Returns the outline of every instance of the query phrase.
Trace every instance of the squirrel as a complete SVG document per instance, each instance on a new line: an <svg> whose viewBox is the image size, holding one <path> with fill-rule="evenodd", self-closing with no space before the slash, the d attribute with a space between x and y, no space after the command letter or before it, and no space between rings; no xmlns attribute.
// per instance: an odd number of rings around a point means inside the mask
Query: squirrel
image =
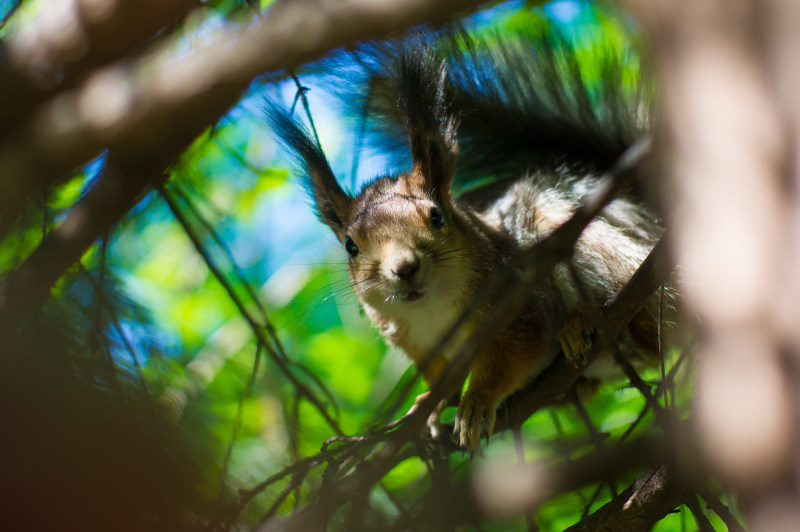
<svg viewBox="0 0 800 532"><path fill-rule="evenodd" d="M578 61L564 39L553 34L522 35L492 46L462 46L453 38L449 49L435 39L408 39L373 54L369 80L382 98L371 98L373 111L387 131L401 123L411 152L409 170L372 180L354 197L344 192L317 141L299 120L272 104L268 109L268 121L302 167L320 220L330 227L348 254L349 280L366 314L387 341L403 350L422 369L426 382L433 384L454 353L449 345L431 355L431 351L493 274L503 268L517 253L546 237L570 217L601 172L613 163L647 126L636 98L617 106L622 91L609 89L605 110L617 105L616 114L610 118L597 111L589 90L574 71ZM475 452L483 436L491 435L498 405L561 354L577 365L589 342L581 304L601 305L609 301L628 280L664 232L650 211L630 194L616 198L584 231L574 247L573 267L592 301L582 303L570 270L562 264L537 286L526 309L473 360L467 390L460 399L454 429L458 445ZM651 359L657 351L658 299L650 300L628 327L642 358ZM467 174L496 177L493 182L456 196L453 191L457 165ZM459 331L466 338L489 308L515 287L502 285ZM585 371L589 375L606 373L600 358ZM436 432L439 408L428 425ZM607 77L614 77L617 67L608 67ZM544 71L547 83L536 77ZM568 64L566 74L557 64Z"/></svg>

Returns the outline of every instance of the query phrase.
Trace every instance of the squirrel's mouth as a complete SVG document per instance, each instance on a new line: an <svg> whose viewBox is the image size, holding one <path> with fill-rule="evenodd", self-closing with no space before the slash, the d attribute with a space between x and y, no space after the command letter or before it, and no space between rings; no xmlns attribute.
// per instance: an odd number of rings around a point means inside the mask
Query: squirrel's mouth
<svg viewBox="0 0 800 532"><path fill-rule="evenodd" d="M419 299L425 294L416 290L410 290L409 292L405 294L402 298L404 301L411 302L417 301Z"/></svg>
<svg viewBox="0 0 800 532"><path fill-rule="evenodd" d="M424 297L428 292L429 286L423 281L418 280L414 281L406 281L387 283L386 288L388 293L384 292L384 302L389 304L393 303L397 304L408 303L412 303L417 301Z"/></svg>
<svg viewBox="0 0 800 532"><path fill-rule="evenodd" d="M398 291L391 295L385 298L385 303L395 303L399 302L408 303L417 301L425 295L425 292L414 289L408 289L406 290Z"/></svg>

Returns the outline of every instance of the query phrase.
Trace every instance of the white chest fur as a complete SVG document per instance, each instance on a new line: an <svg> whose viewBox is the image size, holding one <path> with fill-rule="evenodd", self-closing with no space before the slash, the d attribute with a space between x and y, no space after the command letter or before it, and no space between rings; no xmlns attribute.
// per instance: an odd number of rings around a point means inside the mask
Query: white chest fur
<svg viewBox="0 0 800 532"><path fill-rule="evenodd" d="M421 305L418 310L410 309L409 315L407 319L410 341L416 349L427 353L436 348L445 335L455 323L460 315L460 310L452 306L443 308L442 304L433 304L431 305ZM446 360L451 360L455 350L467 336L467 326L461 326L454 337L449 340L440 352Z"/></svg>
<svg viewBox="0 0 800 532"><path fill-rule="evenodd" d="M367 310L374 322L378 323L384 336L392 343L405 349L412 356L424 356L434 350L459 317L461 309L457 306L444 304L440 301L435 301L431 298L425 298L412 303L403 303L392 305L391 313L383 313L367 306ZM465 323L443 347L439 352L446 360L450 360L458 347L468 335L470 327Z"/></svg>

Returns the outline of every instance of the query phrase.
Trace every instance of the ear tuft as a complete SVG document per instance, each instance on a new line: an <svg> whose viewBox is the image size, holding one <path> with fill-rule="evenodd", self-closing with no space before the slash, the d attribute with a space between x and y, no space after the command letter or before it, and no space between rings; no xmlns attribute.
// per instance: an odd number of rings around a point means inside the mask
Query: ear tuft
<svg viewBox="0 0 800 532"><path fill-rule="evenodd" d="M273 102L267 100L264 109L267 120L280 142L299 166L303 168L306 174L304 184L311 194L320 220L331 227L340 238L345 230L353 200L341 188L324 153L315 138L308 129L295 117L289 115L284 108Z"/></svg>
<svg viewBox="0 0 800 532"><path fill-rule="evenodd" d="M400 92L400 106L409 140L414 167L424 176L427 186L432 190L436 190L443 200L449 199L449 191L455 171L458 148L456 139L457 119L448 113L446 102L446 90L447 74L444 60L440 59L432 47L418 42L404 44L401 48L399 56Z"/></svg>

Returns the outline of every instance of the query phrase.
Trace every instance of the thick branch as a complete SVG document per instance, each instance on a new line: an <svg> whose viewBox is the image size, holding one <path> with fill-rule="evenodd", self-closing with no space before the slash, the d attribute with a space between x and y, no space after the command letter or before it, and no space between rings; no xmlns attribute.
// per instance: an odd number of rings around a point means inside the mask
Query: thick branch
<svg viewBox="0 0 800 532"><path fill-rule="evenodd" d="M192 7L198 4L197 0L96 0L92 2L74 0L59 2L59 6L48 6L41 11L38 17L8 37L7 53L0 55L0 101L15 103L0 107L0 128L7 132L12 123L27 115L36 105L62 88L73 84L93 69L103 64L120 59L139 48L166 26L178 19ZM53 19L57 17L59 24L54 28Z"/></svg>
<svg viewBox="0 0 800 532"><path fill-rule="evenodd" d="M238 96L237 94L228 94L204 110L202 115L190 113L182 117L181 127L172 129L157 147L126 153L111 152L98 181L82 200L72 208L67 217L37 248L18 268L8 274L0 285L0 331L6 334L12 333L42 305L49 295L52 286L90 247L98 238L122 218L146 190L148 186L163 183L167 176L163 171L207 126L207 121L219 119Z"/></svg>
<svg viewBox="0 0 800 532"><path fill-rule="evenodd" d="M552 465L536 462L525 464L495 464L490 460L478 467L465 479L459 480L447 494L428 494L418 515L420 522L430 522L434 515L452 525L480 522L490 519L515 517L534 510L543 503L565 493L569 493L589 485L617 477L635 469L646 468L652 470L664 464L674 464L675 443L663 435L650 434L612 449L598 450L570 461ZM633 499L630 505L631 514L643 519L647 515L664 514L679 504L671 495L666 500L658 499L650 501L643 491L658 484L637 482L624 499L622 494L615 498L619 503L614 510L618 514L627 501ZM664 489L669 489L674 485L675 479L670 478ZM646 506L641 512L634 508L634 503ZM619 530L644 530L648 528L620 528ZM586 528L592 530L606 530L602 528ZM633 497L637 487L640 493ZM658 498L658 492L651 495ZM607 530L618 530L612 527Z"/></svg>
<svg viewBox="0 0 800 532"><path fill-rule="evenodd" d="M685 501L685 494L678 487L664 467L649 471L642 475L630 486L609 502L589 516L566 530L565 532L594 532L608 530L619 532L637 532L650 529L661 519Z"/></svg>

